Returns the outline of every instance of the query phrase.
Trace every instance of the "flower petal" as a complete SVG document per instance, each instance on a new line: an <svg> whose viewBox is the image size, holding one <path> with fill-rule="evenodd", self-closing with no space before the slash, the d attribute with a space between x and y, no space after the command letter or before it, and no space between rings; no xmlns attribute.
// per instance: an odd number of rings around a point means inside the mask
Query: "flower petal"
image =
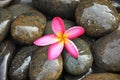
<svg viewBox="0 0 120 80"><path fill-rule="evenodd" d="M73 26L75 27L69 28L69 29L65 31L64 35L68 36L66 37L70 39L76 38L82 35L82 33L83 35L85 31L83 27L77 26Z"/></svg>
<svg viewBox="0 0 120 80"><path fill-rule="evenodd" d="M46 35L34 41L34 44L38 46L43 46L55 43L59 41L60 39L54 34L50 34Z"/></svg>
<svg viewBox="0 0 120 80"><path fill-rule="evenodd" d="M51 60L56 59L61 53L63 49L64 45L64 43L62 42L58 42L56 43L55 43L51 45L50 46L48 50L48 59Z"/></svg>
<svg viewBox="0 0 120 80"><path fill-rule="evenodd" d="M65 47L66 49L69 53L69 54L75 58L78 58L78 53L79 55L78 50L76 46L71 40L67 39L65 43Z"/></svg>
<svg viewBox="0 0 120 80"><path fill-rule="evenodd" d="M55 17L52 21L52 26L51 24L53 32L57 35L59 36L59 32L61 34L62 33L63 34L65 30L65 26L63 20L59 17Z"/></svg>

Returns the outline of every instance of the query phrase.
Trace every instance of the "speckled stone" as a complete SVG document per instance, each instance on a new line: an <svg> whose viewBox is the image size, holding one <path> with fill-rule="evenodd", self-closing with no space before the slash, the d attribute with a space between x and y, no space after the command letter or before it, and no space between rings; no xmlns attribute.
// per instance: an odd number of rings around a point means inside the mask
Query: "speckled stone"
<svg viewBox="0 0 120 80"><path fill-rule="evenodd" d="M75 15L76 21L78 25L82 25L85 28L86 34L92 37L99 37L104 35L108 33L110 33L114 31L118 28L119 22L120 19L118 14L115 8L116 7L113 7L109 0L81 0L80 4L79 5L76 10Z"/></svg>
<svg viewBox="0 0 120 80"><path fill-rule="evenodd" d="M14 19L20 15L24 13L32 12L36 10L35 9L26 4L14 4L16 5L12 5L6 9L13 15L13 19Z"/></svg>
<svg viewBox="0 0 120 80"><path fill-rule="evenodd" d="M7 40L7 41L2 42L0 45L0 80L8 80L8 71L10 64L11 61L14 55L15 47L15 46L12 42Z"/></svg>
<svg viewBox="0 0 120 80"><path fill-rule="evenodd" d="M46 25L46 18L42 13L38 12L29 12L31 13L26 13L22 14L15 19L11 26L11 34L14 39L19 42L23 44L33 44L33 41L42 36L42 35L44 31L44 29Z"/></svg>
<svg viewBox="0 0 120 80"><path fill-rule="evenodd" d="M52 27L51 26L51 22L53 21L48 21L45 28L44 34L53 34ZM65 29L67 30L67 29L72 27L76 25L75 22L68 20L63 20L65 25Z"/></svg>
<svg viewBox="0 0 120 80"><path fill-rule="evenodd" d="M10 24L12 16L9 12L5 9L0 8L0 42L5 38L9 30L10 26Z"/></svg>
<svg viewBox="0 0 120 80"><path fill-rule="evenodd" d="M63 18L72 19L74 19L74 13L77 6L79 2L79 0L32 0L34 6L35 6L41 11L44 13L45 13L52 16L59 16Z"/></svg>
<svg viewBox="0 0 120 80"><path fill-rule="evenodd" d="M100 73L96 74L93 74L89 75L82 80L120 80L120 74L107 73Z"/></svg>
<svg viewBox="0 0 120 80"><path fill-rule="evenodd" d="M10 80L28 80L29 78L29 64L31 60L31 57L33 53L37 48L37 46L28 46L23 48L18 52L17 53L13 59L11 63L10 69L9 70L9 74Z"/></svg>
<svg viewBox="0 0 120 80"><path fill-rule="evenodd" d="M89 69L90 68L91 68L93 60L93 58L90 50L89 47L85 41L79 38L74 39L73 41L77 47L79 51L79 54L78 59L76 59L69 55L69 54L65 49L64 52L61 54L63 54L64 66L65 70L69 73L73 75L81 75L88 71Z"/></svg>
<svg viewBox="0 0 120 80"><path fill-rule="evenodd" d="M58 80L58 79L61 74L63 67L62 57L61 56L57 59L49 61L47 58L48 46L44 47L39 47L35 52L32 57L31 63L30 66L30 70L29 74L30 76L30 80Z"/></svg>
<svg viewBox="0 0 120 80"><path fill-rule="evenodd" d="M12 0L0 0L0 7L4 7L9 4Z"/></svg>
<svg viewBox="0 0 120 80"><path fill-rule="evenodd" d="M117 71L116 72L120 71L120 63L119 65L120 59L120 30L116 31L106 36L99 39L94 43L92 47L92 51L94 58L94 64L100 68L102 70L111 71L111 72L115 71L113 72Z"/></svg>

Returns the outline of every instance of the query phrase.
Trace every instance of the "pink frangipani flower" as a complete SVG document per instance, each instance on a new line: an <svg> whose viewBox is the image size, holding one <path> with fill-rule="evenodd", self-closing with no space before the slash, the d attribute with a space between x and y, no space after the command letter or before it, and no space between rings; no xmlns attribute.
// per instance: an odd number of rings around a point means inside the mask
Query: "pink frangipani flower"
<svg viewBox="0 0 120 80"><path fill-rule="evenodd" d="M49 49L48 50L48 59L51 60L55 59L61 54L64 47L64 45L69 54L75 58L78 58L78 50L76 46L71 40L72 39L76 38L82 35L82 33L83 35L85 31L83 27L77 26L72 27L65 31L65 26L63 21L60 17L56 17L52 20L51 27L52 25L52 29L54 33L55 34L49 34L42 37L34 41L34 44L38 46L43 46L50 45Z"/></svg>

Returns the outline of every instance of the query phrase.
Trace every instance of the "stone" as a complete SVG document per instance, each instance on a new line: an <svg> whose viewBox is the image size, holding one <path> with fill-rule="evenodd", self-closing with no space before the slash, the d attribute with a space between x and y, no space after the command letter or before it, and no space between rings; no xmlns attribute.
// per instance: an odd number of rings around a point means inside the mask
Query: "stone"
<svg viewBox="0 0 120 80"><path fill-rule="evenodd" d="M26 4L14 4L16 5L12 5L6 9L13 15L13 19L15 19L20 15L24 13L26 13L36 11L35 9Z"/></svg>
<svg viewBox="0 0 120 80"><path fill-rule="evenodd" d="M42 13L38 12L29 12L31 13L26 13L22 14L16 18L12 24L11 25L11 34L14 39L20 43L25 44L33 44L33 41L37 39L42 36L43 33L46 25L46 18Z"/></svg>
<svg viewBox="0 0 120 80"><path fill-rule="evenodd" d="M0 7L4 7L9 4L12 0L0 0Z"/></svg>
<svg viewBox="0 0 120 80"><path fill-rule="evenodd" d="M53 21L48 21L45 28L44 34L53 34L52 27L51 26L51 22ZM65 28L66 30L74 26L75 26L75 22L69 20L65 20L64 18L63 22L64 20Z"/></svg>
<svg viewBox="0 0 120 80"><path fill-rule="evenodd" d="M0 8L0 42L6 37L8 32L9 32L10 25L12 16L10 12L5 9Z"/></svg>
<svg viewBox="0 0 120 80"><path fill-rule="evenodd" d="M120 18L117 11L116 11L115 7L113 7L109 0L81 0L81 1L76 10L75 15L76 21L78 25L82 25L85 28L86 34L87 35L91 37L93 37L97 38L106 35L104 34L108 34L114 31L118 28Z"/></svg>
<svg viewBox="0 0 120 80"><path fill-rule="evenodd" d="M74 13L77 6L79 2L79 0L32 0L34 6L38 9L44 13L48 14L46 15L55 16L59 16L63 18L70 19L74 19Z"/></svg>
<svg viewBox="0 0 120 80"><path fill-rule="evenodd" d="M112 5L117 9L118 13L120 13L120 0L111 0Z"/></svg>
<svg viewBox="0 0 120 80"><path fill-rule="evenodd" d="M29 78L29 65L31 61L31 57L33 53L37 48L37 46L26 46L28 47L24 47L19 51L17 53L13 59L11 63L10 69L9 70L9 74L10 80L28 80Z"/></svg>
<svg viewBox="0 0 120 80"><path fill-rule="evenodd" d="M31 61L29 74L30 76L30 80L58 80L59 76L60 76L63 69L63 65L62 58L63 57L59 56L60 57L54 60L48 60L47 57L48 46L45 47L39 47L35 52L32 57L32 60Z"/></svg>
<svg viewBox="0 0 120 80"><path fill-rule="evenodd" d="M7 40L3 42L0 44L0 80L8 80L8 70L12 59L14 55L15 47L15 46L11 41Z"/></svg>
<svg viewBox="0 0 120 80"><path fill-rule="evenodd" d="M69 54L65 49L62 54L63 54L63 57L64 67L67 72L73 75L81 75L87 72L92 66L93 59L92 54L88 45L85 41L79 38L74 39L73 41L77 47L79 51L79 54L78 59L76 59L69 55Z"/></svg>
<svg viewBox="0 0 120 80"><path fill-rule="evenodd" d="M120 30L116 30L118 31L115 31L112 33L108 35L105 35L107 36L101 38L96 41L95 42L92 47L92 51L94 58L94 65L98 66L101 70L105 70L111 72L116 72L120 71L120 63L119 65L120 59L120 35L119 37L120 33Z"/></svg>
<svg viewBox="0 0 120 80"><path fill-rule="evenodd" d="M120 74L108 73L95 73L97 74L92 74L85 77L83 80L120 80Z"/></svg>

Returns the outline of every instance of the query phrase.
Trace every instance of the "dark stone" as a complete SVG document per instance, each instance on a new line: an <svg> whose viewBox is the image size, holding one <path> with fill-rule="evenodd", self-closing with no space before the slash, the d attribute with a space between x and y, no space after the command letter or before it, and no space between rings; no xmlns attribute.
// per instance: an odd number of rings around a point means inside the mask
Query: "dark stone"
<svg viewBox="0 0 120 80"><path fill-rule="evenodd" d="M120 80L120 74L107 73L100 73L96 74L93 74L89 75L82 80Z"/></svg>
<svg viewBox="0 0 120 80"><path fill-rule="evenodd" d="M78 7L77 8L75 13L76 21L78 25L82 25L85 28L86 34L92 37L99 37L104 35L108 33L110 33L114 31L118 28L119 22L120 19L118 14L115 8L115 7L112 6L108 0L81 0L81 1Z"/></svg>
<svg viewBox="0 0 120 80"><path fill-rule="evenodd" d="M53 34L52 27L51 26L51 22L53 21L48 21L45 28L44 34ZM67 20L63 20L65 25L66 30L76 25L75 24L73 21Z"/></svg>
<svg viewBox="0 0 120 80"><path fill-rule="evenodd" d="M46 25L46 18L42 13L38 12L29 12L31 13L26 13L22 14L15 19L11 26L11 34L14 39L19 42L23 44L33 44L33 41L42 36L42 35L44 31L44 29Z"/></svg>
<svg viewBox="0 0 120 80"><path fill-rule="evenodd" d="M9 41L5 41L1 43L0 46L0 80L8 80L8 76L7 78L8 74L6 73L8 73L8 69L10 65L11 59L13 58L14 54L15 47L14 44Z"/></svg>
<svg viewBox="0 0 120 80"><path fill-rule="evenodd" d="M111 72L115 71L117 71L115 72L120 71L120 63L119 65L120 59L120 31L118 31L120 30L116 31L108 35L97 40L92 47L92 51L94 56L94 64L100 68L102 70L111 71Z"/></svg>
<svg viewBox="0 0 120 80"><path fill-rule="evenodd" d="M14 5L13 5L7 8L8 11L13 15L13 19L14 19L20 15L24 13L32 12L36 10L34 9L28 5L26 4L16 4Z"/></svg>
<svg viewBox="0 0 120 80"><path fill-rule="evenodd" d="M37 48L36 46L28 46L30 47L25 47L23 48L18 52L17 53L13 60L12 59L11 65L9 70L9 74L10 80L28 80L29 78L29 71L28 73L29 69L29 64L31 60L31 57L33 53Z"/></svg>
<svg viewBox="0 0 120 80"><path fill-rule="evenodd" d="M63 18L72 19L74 19L74 13L77 6L79 2L79 0L32 0L34 6L35 6L41 11L44 13L45 13L52 16L59 16Z"/></svg>
<svg viewBox="0 0 120 80"><path fill-rule="evenodd" d="M120 0L111 0L112 5L117 9L118 13L120 13Z"/></svg>
<svg viewBox="0 0 120 80"><path fill-rule="evenodd" d="M73 41L77 47L79 51L79 54L78 59L76 59L69 55L69 54L65 49L64 52L62 53L63 55L64 60L63 58L64 61L64 67L67 72L73 75L81 75L88 71L89 69L90 68L91 68L93 60L93 58L90 50L89 47L86 42L79 38L74 39Z"/></svg>
<svg viewBox="0 0 120 80"><path fill-rule="evenodd" d="M0 42L4 39L9 31L10 24L12 16L9 12L5 9L0 8Z"/></svg>
<svg viewBox="0 0 120 80"><path fill-rule="evenodd" d="M62 57L61 56L57 59L49 61L47 58L47 54L48 48L47 46L45 47L39 47L35 52L32 57L31 63L30 66L30 70L29 74L30 76L30 80L57 80L61 74L63 67Z"/></svg>

